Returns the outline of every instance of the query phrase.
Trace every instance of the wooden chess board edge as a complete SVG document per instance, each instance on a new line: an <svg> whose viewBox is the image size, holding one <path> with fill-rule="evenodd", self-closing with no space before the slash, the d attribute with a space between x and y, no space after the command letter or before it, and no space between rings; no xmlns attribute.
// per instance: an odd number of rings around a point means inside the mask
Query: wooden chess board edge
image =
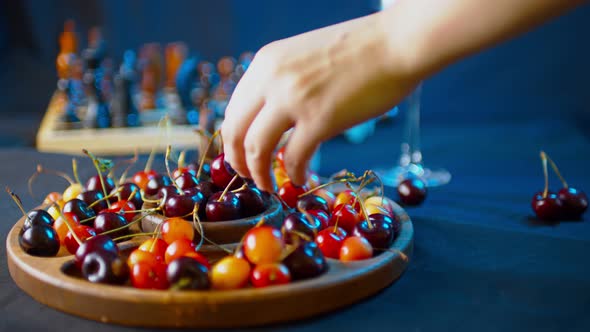
<svg viewBox="0 0 590 332"><path fill-rule="evenodd" d="M41 122L36 138L36 147L38 151L45 152L81 155L83 148L91 151L96 154L105 155L132 155L136 149L140 153L149 153L155 145L158 151L163 152L168 144L179 149L196 149L200 146L201 136L195 133L196 126L184 125L172 125L168 133L160 130L157 126L152 126L98 129L73 129L65 130L57 128L64 108L65 98L57 91L51 98L46 112Z"/></svg>

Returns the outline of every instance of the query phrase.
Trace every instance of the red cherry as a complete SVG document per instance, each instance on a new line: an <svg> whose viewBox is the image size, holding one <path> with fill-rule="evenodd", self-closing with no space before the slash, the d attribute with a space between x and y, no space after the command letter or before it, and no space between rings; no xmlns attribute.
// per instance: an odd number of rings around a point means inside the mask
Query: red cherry
<svg viewBox="0 0 590 332"><path fill-rule="evenodd" d="M211 163L211 180L217 187L221 188L225 188L229 184L236 173L233 169L224 159L224 153L220 153ZM232 190L236 189L242 186L244 182L241 178L235 180L230 188Z"/></svg>
<svg viewBox="0 0 590 332"><path fill-rule="evenodd" d="M123 215L127 221L127 222L131 222L133 220L137 213L133 212L128 212L130 211L134 211L137 209L136 208L132 202L125 200L121 200L112 204L110 209L108 209L108 211L118 213Z"/></svg>
<svg viewBox="0 0 590 332"><path fill-rule="evenodd" d="M147 184L151 178L156 176L157 174L158 173L153 170L148 170L150 171L140 171L134 174L132 178L132 182L136 184L140 189L145 190Z"/></svg>
<svg viewBox="0 0 590 332"><path fill-rule="evenodd" d="M307 188L304 186L296 186L290 181L286 181L279 189L278 193L281 198L289 207L294 208L297 206L298 196L306 192Z"/></svg>
<svg viewBox="0 0 590 332"><path fill-rule="evenodd" d="M285 265L278 263L271 263L269 264L264 264L258 265L252 270L250 278L251 283L254 287L259 288L275 285L286 284L291 281L291 276L289 271Z"/></svg>
<svg viewBox="0 0 590 332"><path fill-rule="evenodd" d="M341 261L350 261L366 259L371 258L373 254L373 249L371 245L368 240L362 237L356 236L352 236L346 239L345 239L340 250L340 257L339 257Z"/></svg>
<svg viewBox="0 0 590 332"><path fill-rule="evenodd" d="M345 230L338 227L335 232L332 226L319 232L315 240L316 243L324 255L326 257L338 259L340 254L340 249L342 245L347 234Z"/></svg>
<svg viewBox="0 0 590 332"><path fill-rule="evenodd" d="M88 226L80 225L76 225L78 226L73 226L73 230L81 242L85 242L87 239L96 235L96 231L92 228ZM69 230L65 238L64 243L69 253L75 254L80 244L77 242L72 233L73 232Z"/></svg>
<svg viewBox="0 0 590 332"><path fill-rule="evenodd" d="M329 226L337 225L342 228L348 233L352 233L353 230L357 223L363 219L361 215L349 204L345 204L343 205L339 205L335 207L332 215L330 219Z"/></svg>
<svg viewBox="0 0 590 332"><path fill-rule="evenodd" d="M159 263L154 265L144 262L139 262L132 266L131 271L130 277L132 285L136 288L145 289L166 289L169 287L166 273L167 267L164 263Z"/></svg>

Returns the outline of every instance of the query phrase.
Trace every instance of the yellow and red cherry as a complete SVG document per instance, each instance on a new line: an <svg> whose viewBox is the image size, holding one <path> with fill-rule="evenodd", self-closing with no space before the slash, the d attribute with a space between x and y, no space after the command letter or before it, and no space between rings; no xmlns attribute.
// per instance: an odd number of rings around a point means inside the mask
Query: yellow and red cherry
<svg viewBox="0 0 590 332"><path fill-rule="evenodd" d="M242 210L240 201L236 195L229 191L224 194L222 192L218 192L212 195L208 200L206 204L206 220L211 221L226 221L233 220L241 218L241 214Z"/></svg>
<svg viewBox="0 0 590 332"><path fill-rule="evenodd" d="M119 254L118 248L115 243L111 238L106 235L102 235L98 234L98 235L92 237L81 243L77 250L75 254L75 263L78 268L81 268L85 257L92 252L109 252L115 255Z"/></svg>
<svg viewBox="0 0 590 332"><path fill-rule="evenodd" d="M287 181L280 187L278 193L281 198L289 207L294 208L296 207L299 196L305 193L308 189L304 186L298 186L294 185L291 181Z"/></svg>
<svg viewBox="0 0 590 332"><path fill-rule="evenodd" d="M127 219L122 215L118 213L112 212L106 210L99 213L94 220L93 226L97 233L112 232L107 234L110 237L114 239L129 234L129 228L124 226L128 225ZM110 232L116 229L120 229L118 231Z"/></svg>
<svg viewBox="0 0 590 332"><path fill-rule="evenodd" d="M152 252L135 249L129 255L127 259L127 263L130 268L134 265L138 263L146 263L152 266L159 263L163 263L164 261L163 257L159 256Z"/></svg>
<svg viewBox="0 0 590 332"><path fill-rule="evenodd" d="M233 256L226 256L216 263L213 266L210 273L212 288L220 290L228 290L241 288L247 285L249 280L251 268L249 263L247 260Z"/></svg>
<svg viewBox="0 0 590 332"><path fill-rule="evenodd" d="M65 203L66 202L77 197L78 195L84 191L84 189L81 184L75 183L73 183L65 189L62 195L62 199Z"/></svg>
<svg viewBox="0 0 590 332"><path fill-rule="evenodd" d="M155 171L153 170L149 170L145 171L139 171L133 175L132 180L132 182L136 184L140 189L145 190L147 184L151 178L156 176L159 174Z"/></svg>
<svg viewBox="0 0 590 332"><path fill-rule="evenodd" d="M170 245L172 243L177 240L182 239L187 239L190 241L194 240L195 233L193 225L185 219L177 217L172 217L174 218L169 218L164 221L161 227L161 235L163 240Z"/></svg>
<svg viewBox="0 0 590 332"><path fill-rule="evenodd" d="M333 258L338 259L340 254L340 250L345 239L347 235L347 232L339 227L335 231L333 227L329 227L319 232L315 239L315 242L325 257Z"/></svg>
<svg viewBox="0 0 590 332"><path fill-rule="evenodd" d="M106 188L103 189L103 185L101 182L99 175L97 175L90 177L87 181L85 187L86 190L95 190L102 191L108 193L110 193L116 186L113 179L109 177L103 176L102 179Z"/></svg>
<svg viewBox="0 0 590 332"><path fill-rule="evenodd" d="M284 239L280 231L273 227L264 225L259 227L255 227L249 230L244 236L243 249L245 257L253 264L257 265L267 263L273 263L279 261L285 245Z"/></svg>
<svg viewBox="0 0 590 332"><path fill-rule="evenodd" d="M340 253L339 258L342 261L353 261L367 259L373 257L373 248L367 239L357 236L350 236L344 240L340 249Z"/></svg>
<svg viewBox="0 0 590 332"><path fill-rule="evenodd" d="M372 214L382 214L384 215L391 216L390 212L386 209L383 207L378 205L370 204L371 205L366 205L365 207L367 214L371 215Z"/></svg>
<svg viewBox="0 0 590 332"><path fill-rule="evenodd" d="M167 280L170 285L178 287L178 289L205 290L210 288L211 284L208 273L209 273L209 269L196 260L189 257L179 257L170 263L167 267Z"/></svg>
<svg viewBox="0 0 590 332"><path fill-rule="evenodd" d="M362 211L361 210L361 206L360 199L354 191L350 189L346 189L338 194L335 199L333 206L335 208L340 205L346 205L344 204L350 205L354 204L354 209L358 212Z"/></svg>
<svg viewBox="0 0 590 332"><path fill-rule="evenodd" d="M381 214L372 214L368 216L370 221L364 220L358 223L355 227L352 234L355 236L366 238L375 250L385 250L389 248L393 242L395 237L395 230L393 224L394 222L392 218L387 215Z"/></svg>
<svg viewBox="0 0 590 332"><path fill-rule="evenodd" d="M387 197L376 196L372 196L365 199L364 203L366 208L368 209L374 207L378 207L384 209L389 213L387 214L393 215L394 213L394 207L395 203L390 199ZM369 214L373 213L375 212L369 212ZM378 209L374 209L373 211L377 210Z"/></svg>
<svg viewBox="0 0 590 332"><path fill-rule="evenodd" d="M336 225L344 230L348 233L352 233L352 231L358 222L362 220L361 214L354 209L351 204L344 204L342 205L337 205L334 209L332 215L330 219L329 226L333 226Z"/></svg>
<svg viewBox="0 0 590 332"><path fill-rule="evenodd" d="M138 262L131 267L130 277L133 287L141 289L156 289L163 290L169 287L167 276L167 266L162 263L157 263L153 265L146 262Z"/></svg>
<svg viewBox="0 0 590 332"><path fill-rule="evenodd" d="M422 180L418 178L411 178L403 180L398 186L397 190L401 203L405 205L412 206L418 205L422 203L425 199L427 194L427 190L426 183Z"/></svg>
<svg viewBox="0 0 590 332"><path fill-rule="evenodd" d="M66 218L72 228L80 224L80 220L76 215L72 213L64 213L56 219L54 223L53 227L57 233L61 244L64 244L65 239L69 231L68 225L65 220Z"/></svg>
<svg viewBox="0 0 590 332"><path fill-rule="evenodd" d="M319 276L328 269L328 265L324 256L324 255L315 242L310 242L304 241L299 244L296 249L289 254L282 262L289 270L292 280L300 280L312 278Z"/></svg>
<svg viewBox="0 0 590 332"><path fill-rule="evenodd" d="M320 221L320 226L319 230L321 230L327 228L329 224L330 218L330 214L328 213L323 210L310 210L306 212L308 213L316 218Z"/></svg>
<svg viewBox="0 0 590 332"><path fill-rule="evenodd" d="M183 256L191 252L195 252L195 245L192 240L185 238L180 238L170 243L165 250L164 257L165 262L168 264L175 259Z"/></svg>
<svg viewBox="0 0 590 332"><path fill-rule="evenodd" d="M291 276L288 268L284 265L280 263L268 263L266 264L262 264L255 266L251 273L250 282L253 286L257 288L261 288L276 285L288 284L291 280Z"/></svg>
<svg viewBox="0 0 590 332"><path fill-rule="evenodd" d="M62 199L62 197L61 193L57 192L50 192L49 195L48 193L44 199L42 204L46 205L50 204L55 203Z"/></svg>
<svg viewBox="0 0 590 332"><path fill-rule="evenodd" d="M284 161L284 157L286 146L282 146L282 147L278 149L275 155L275 159L278 167L284 169L285 167Z"/></svg>
<svg viewBox="0 0 590 332"><path fill-rule="evenodd" d="M323 197L312 194L308 194L299 198L297 202L297 206L298 210L303 210L307 211L312 210L322 210L328 213L331 211L326 200Z"/></svg>
<svg viewBox="0 0 590 332"><path fill-rule="evenodd" d="M69 253L75 254L80 244L77 241L72 232L73 231L80 241L84 242L89 238L96 235L96 231L91 227L83 225L76 225L78 226L73 226L72 230L68 232L64 240L64 244Z"/></svg>
<svg viewBox="0 0 590 332"><path fill-rule="evenodd" d="M281 167L273 168L273 172L276 184L279 188L283 186L286 182L290 181L290 179L285 169Z"/></svg>
<svg viewBox="0 0 590 332"><path fill-rule="evenodd" d="M165 255L168 245L165 241L159 238L150 238L142 243L137 249L141 251L144 251L149 252L162 259L164 259Z"/></svg>

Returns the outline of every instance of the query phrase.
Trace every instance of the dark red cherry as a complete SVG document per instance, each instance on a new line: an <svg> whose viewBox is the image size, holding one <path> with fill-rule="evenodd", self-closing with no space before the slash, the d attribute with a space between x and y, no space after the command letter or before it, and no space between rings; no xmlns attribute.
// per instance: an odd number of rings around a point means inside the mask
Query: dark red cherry
<svg viewBox="0 0 590 332"><path fill-rule="evenodd" d="M236 195L231 192L226 192L226 194L219 200L221 196L222 192L217 192L210 197L207 202L206 207L206 220L211 221L225 221L239 219L241 218L241 205L240 201Z"/></svg>
<svg viewBox="0 0 590 332"><path fill-rule="evenodd" d="M97 251L89 253L85 257L82 266L82 275L89 281L95 283L115 284L118 285L123 284L129 279L129 269L126 261L117 255L107 251Z"/></svg>
<svg viewBox="0 0 590 332"><path fill-rule="evenodd" d="M75 264L81 269L85 256L92 252L109 252L116 255L119 253L118 248L114 241L108 236L99 234L95 236L88 239L81 244L76 251L75 256Z"/></svg>
<svg viewBox="0 0 590 332"><path fill-rule="evenodd" d="M588 207L588 199L586 195L583 191L570 187L566 188L563 188L558 192L558 196L561 201L563 205L564 217L572 219L579 219L584 213Z"/></svg>
<svg viewBox="0 0 590 332"><path fill-rule="evenodd" d="M198 191L196 189L194 192L187 194L178 194L170 196L167 198L164 204L164 215L167 217L181 217L189 220L193 219L192 211L193 212L195 204L199 204L200 208L205 202L204 196Z"/></svg>
<svg viewBox="0 0 590 332"><path fill-rule="evenodd" d="M21 233L18 238L21 249L30 255L45 257L50 257L54 256L58 253L60 246L60 241L56 232L50 225L42 224L34 224Z"/></svg>
<svg viewBox="0 0 590 332"><path fill-rule="evenodd" d="M168 266L166 271L168 282L172 287L176 286L179 289L203 290L211 288L210 281L208 273L209 272L208 268L194 259L189 257L179 257L172 261Z"/></svg>
<svg viewBox="0 0 590 332"><path fill-rule="evenodd" d="M198 212L197 212L200 219L203 220L206 218L206 204L207 200L200 190L197 188L190 188L183 191L185 195L187 195L191 196L194 202L194 204L198 204ZM191 215L188 219L192 220L192 216Z"/></svg>
<svg viewBox="0 0 590 332"><path fill-rule="evenodd" d="M366 219L356 224L352 235L365 238L372 246L377 251L381 251L389 248L393 242L395 237L395 231L393 225L394 221L390 216L379 214L372 214L369 216L370 224Z"/></svg>
<svg viewBox="0 0 590 332"><path fill-rule="evenodd" d="M224 160L224 153L220 153L211 163L211 180L217 187L221 188L225 188L230 183L232 179L236 174L235 170ZM237 178L233 183L229 190L237 189L242 186L244 182L241 178Z"/></svg>
<svg viewBox="0 0 590 332"><path fill-rule="evenodd" d="M207 199L216 192L221 191L223 191L221 189L216 186L213 182L206 180L200 180L196 187L204 196Z"/></svg>
<svg viewBox="0 0 590 332"><path fill-rule="evenodd" d="M41 209L32 210L27 213L27 217L24 222L21 232L25 231L29 228L36 225L44 225L51 226L54 224L54 220L52 216L46 211Z"/></svg>
<svg viewBox="0 0 590 332"><path fill-rule="evenodd" d="M560 219L563 215L563 204L557 195L552 193L553 194L549 194L544 198L537 200L533 207L533 210L538 218L541 220L550 221L555 221Z"/></svg>
<svg viewBox="0 0 590 332"><path fill-rule="evenodd" d="M75 198L65 203L62 210L63 213L72 213L78 217L80 221L86 220L95 217L95 213L93 209L89 208L87 204L83 201L79 199Z"/></svg>
<svg viewBox="0 0 590 332"><path fill-rule="evenodd" d="M322 197L313 194L309 194L301 197L297 200L297 208L303 210L307 211L312 210L322 210L328 213L331 211L326 200Z"/></svg>
<svg viewBox="0 0 590 332"><path fill-rule="evenodd" d="M531 207L534 211L536 203L543 198L543 191L538 191L540 192L535 193L531 201ZM548 194L556 194L549 191Z"/></svg>
<svg viewBox="0 0 590 332"><path fill-rule="evenodd" d="M180 193L178 189L173 185L169 185L161 188L159 190L157 195L158 199L163 199L165 202L167 198Z"/></svg>
<svg viewBox="0 0 590 332"><path fill-rule="evenodd" d="M321 225L320 230L325 228L328 227L330 219L330 214L328 213L323 210L308 210L307 212L315 217L320 221Z"/></svg>
<svg viewBox="0 0 590 332"><path fill-rule="evenodd" d="M282 228L286 233L291 235L286 237L291 240L292 236L297 236L297 233L303 234L307 236L309 241L313 241L316 235L319 231L321 227L321 221L313 215L309 214L305 214L301 212L293 212L286 216L283 223Z"/></svg>
<svg viewBox="0 0 590 332"><path fill-rule="evenodd" d="M260 214L265 210L265 204L261 193L259 189L250 187L247 187L242 190L235 192L236 197L240 200L241 210L242 217L248 217Z"/></svg>
<svg viewBox="0 0 590 332"><path fill-rule="evenodd" d="M399 184L397 189L400 200L404 205L418 205L422 203L425 199L427 194L427 190L425 182L417 178L412 178L410 179L405 179Z"/></svg>
<svg viewBox="0 0 590 332"><path fill-rule="evenodd" d="M186 167L182 167L175 169L172 173L172 177L176 179L177 178L183 174L188 173L193 174L191 175L195 176L197 172L197 169Z"/></svg>
<svg viewBox="0 0 590 332"><path fill-rule="evenodd" d="M167 175L157 174L149 179L146 185L146 187L144 191L145 195L149 196L153 196L157 195L161 188L172 185L172 181L171 180Z"/></svg>
<svg viewBox="0 0 590 332"><path fill-rule="evenodd" d="M101 191L95 190L86 191L79 194L77 198L81 200L89 206L92 205L91 209L96 213L96 214L105 209L109 207L106 200L104 200L104 193Z"/></svg>
<svg viewBox="0 0 590 332"><path fill-rule="evenodd" d="M139 187L134 183L129 182L121 185L118 190L120 190L116 196L115 200L124 200L132 202L136 209L140 209L143 205L143 201L141 195L141 191ZM118 189L116 189L110 192L112 193ZM113 202L115 201L110 201Z"/></svg>
<svg viewBox="0 0 590 332"><path fill-rule="evenodd" d="M302 280L316 277L327 271L328 267L325 257L315 242L309 242L305 241L300 243L298 247L284 259L282 263L289 269L291 276L293 280Z"/></svg>
<svg viewBox="0 0 590 332"><path fill-rule="evenodd" d="M201 178L209 178L211 174L211 167L210 163L205 162L203 165L201 172ZM195 175L198 171L199 167L199 163L198 162L188 163L187 168L192 171L193 171Z"/></svg>
<svg viewBox="0 0 590 332"><path fill-rule="evenodd" d="M100 176L97 175L90 177L86 183L85 189L88 191L93 190L103 191L103 187L99 177ZM106 188L106 192L109 193L113 190L116 186L113 179L109 177L103 176L103 180Z"/></svg>
<svg viewBox="0 0 590 332"><path fill-rule="evenodd" d="M116 229L120 228L128 224L128 223L124 216L120 214L113 212L107 211L103 211L97 215L94 221L94 228L98 234L102 233ZM120 230L109 234L108 233L108 237L115 238L129 234L129 228L124 228Z"/></svg>
<svg viewBox="0 0 590 332"><path fill-rule="evenodd" d="M182 174L174 180L176 184L179 188L183 190L196 187L198 183L198 181L196 177L192 174L187 172Z"/></svg>

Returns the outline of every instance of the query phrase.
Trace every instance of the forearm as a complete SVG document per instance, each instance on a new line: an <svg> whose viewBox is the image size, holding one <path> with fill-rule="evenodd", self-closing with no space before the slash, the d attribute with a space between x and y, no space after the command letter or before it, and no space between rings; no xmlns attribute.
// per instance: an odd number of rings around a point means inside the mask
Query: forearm
<svg viewBox="0 0 590 332"><path fill-rule="evenodd" d="M430 0L399 0L381 14L383 25L388 32L388 46L398 59L401 51L407 69L418 75L425 77L460 59L524 32L584 2L579 0Z"/></svg>

